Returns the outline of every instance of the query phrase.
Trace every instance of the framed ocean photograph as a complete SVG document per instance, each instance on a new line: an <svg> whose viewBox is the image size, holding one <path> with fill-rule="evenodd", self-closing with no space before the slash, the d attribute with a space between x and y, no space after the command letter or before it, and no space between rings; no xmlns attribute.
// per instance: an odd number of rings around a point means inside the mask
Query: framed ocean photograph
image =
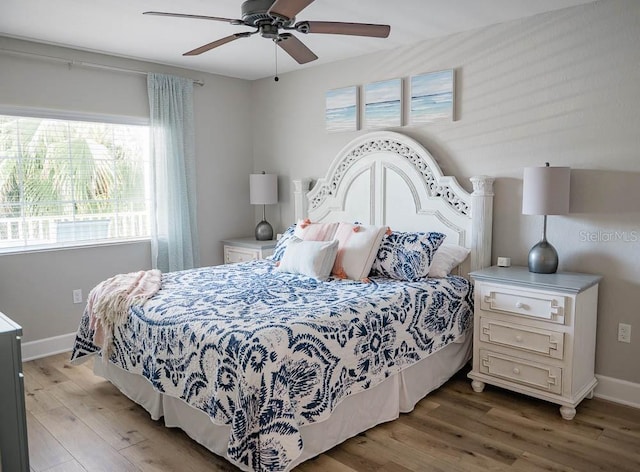
<svg viewBox="0 0 640 472"><path fill-rule="evenodd" d="M383 81L364 85L364 128L397 127L402 126L402 78Z"/></svg>
<svg viewBox="0 0 640 472"><path fill-rule="evenodd" d="M410 124L416 124L429 123L447 119L452 120L454 107L454 69L440 71L422 74L411 77L410 82Z"/></svg>
<svg viewBox="0 0 640 472"><path fill-rule="evenodd" d="M358 86L352 86L343 88L330 90L326 92L325 120L327 131L354 131L358 130L359 119L358 106Z"/></svg>

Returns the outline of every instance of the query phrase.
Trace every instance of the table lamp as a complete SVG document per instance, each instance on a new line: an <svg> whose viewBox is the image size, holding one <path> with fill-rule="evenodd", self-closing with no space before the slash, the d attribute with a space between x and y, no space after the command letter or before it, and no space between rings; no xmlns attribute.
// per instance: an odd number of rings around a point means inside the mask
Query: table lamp
<svg viewBox="0 0 640 472"><path fill-rule="evenodd" d="M278 200L277 174L267 174L263 172L260 174L250 174L250 204L263 205L263 210L262 221L259 222L255 230L255 236L256 240L264 241L273 239L273 227L266 221L265 212L265 206L268 204L276 204Z"/></svg>
<svg viewBox="0 0 640 472"><path fill-rule="evenodd" d="M530 272L547 274L556 272L558 265L558 255L556 249L546 240L547 215L560 215L569 213L570 177L570 167L550 167L547 162L544 167L528 167L524 169L523 182L523 192L522 213L529 215L544 215L542 240L532 247L528 256L528 267Z"/></svg>

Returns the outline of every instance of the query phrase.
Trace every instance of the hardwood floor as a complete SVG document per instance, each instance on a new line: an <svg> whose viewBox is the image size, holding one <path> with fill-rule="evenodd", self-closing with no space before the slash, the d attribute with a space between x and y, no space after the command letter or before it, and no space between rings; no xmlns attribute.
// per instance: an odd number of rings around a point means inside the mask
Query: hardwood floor
<svg viewBox="0 0 640 472"><path fill-rule="evenodd" d="M421 401L412 413L402 415L398 420L378 426L347 441L324 454L299 466L297 472L334 471L338 472L479 471L640 471L640 410L597 399L583 401L573 422L562 420L555 405L487 386L483 393L473 393L465 372L461 372L441 388ZM163 427L163 423L151 420L146 412L123 395L109 383L92 374L90 363L74 367L67 362L68 353L24 363L31 470L35 472L154 471L238 471L233 465L203 448L180 431Z"/></svg>

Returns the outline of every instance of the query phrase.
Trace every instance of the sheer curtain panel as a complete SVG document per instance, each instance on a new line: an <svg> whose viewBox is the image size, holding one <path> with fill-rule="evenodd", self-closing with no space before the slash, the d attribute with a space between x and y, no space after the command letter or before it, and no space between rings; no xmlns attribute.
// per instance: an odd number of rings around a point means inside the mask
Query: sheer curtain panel
<svg viewBox="0 0 640 472"><path fill-rule="evenodd" d="M196 192L193 111L193 80L161 74L149 74L147 82L150 106L151 142L151 155L153 167L153 180L152 184L155 205L154 218L152 225L152 259L154 267L164 272L192 268L198 266L198 247L196 219Z"/></svg>

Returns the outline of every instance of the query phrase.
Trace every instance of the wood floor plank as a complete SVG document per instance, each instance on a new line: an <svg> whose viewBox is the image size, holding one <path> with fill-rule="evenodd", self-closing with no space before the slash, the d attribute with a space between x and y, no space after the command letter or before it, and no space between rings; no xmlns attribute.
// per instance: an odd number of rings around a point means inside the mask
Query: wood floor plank
<svg viewBox="0 0 640 472"><path fill-rule="evenodd" d="M409 469L398 464L394 462L388 462L375 471L378 472L411 472L415 469ZM426 465L420 470L428 470L426 469L425 469Z"/></svg>
<svg viewBox="0 0 640 472"><path fill-rule="evenodd" d="M41 359L37 359L23 364L25 375L27 375L34 379L42 388L46 388L56 384L71 380L61 373L55 366L55 361L50 358L43 358Z"/></svg>
<svg viewBox="0 0 640 472"><path fill-rule="evenodd" d="M592 422L586 421L584 416L579 414L573 421L565 421L559 413L558 405L532 398L492 386L487 386L482 393L476 393L470 387L470 382L466 381L462 383L458 381L447 385L447 389L442 391L442 401L447 405L462 409L467 413L471 414L475 411L487 411L492 408L501 408L513 411L518 411L521 416L544 423L556 429L571 431L596 440L602 433L604 428ZM438 401L440 392L436 392L433 400Z"/></svg>
<svg viewBox="0 0 640 472"><path fill-rule="evenodd" d="M601 418L608 418L612 420L622 420L636 425L640 425L640 408L634 408L612 402L607 400L597 399L597 401L584 402L584 403L580 405L582 411L593 416L597 416Z"/></svg>
<svg viewBox="0 0 640 472"><path fill-rule="evenodd" d="M400 455L400 459L394 458L394 462L410 470L424 470L426 466L436 470L454 470L462 472L482 470L487 471L502 471L507 469L503 465L486 457L475 454L465 454L458 450L430 440L429 436L398 421L394 421L369 430L364 433L367 437L374 439L378 444L385 444L393 449Z"/></svg>
<svg viewBox="0 0 640 472"><path fill-rule="evenodd" d="M324 472L328 471L335 472L356 472L358 471L334 459L325 453L321 455L304 462L295 468L296 472Z"/></svg>
<svg viewBox="0 0 640 472"><path fill-rule="evenodd" d="M386 431L379 429L373 428L364 433L365 437L374 441L362 450L368 450L370 454L379 454L381 448L386 450L384 456L388 459L387 463L378 470L385 470L389 467L398 468L398 466L408 471L419 472L430 466L434 470L449 470L451 465L447 463L415 449L408 445L394 439Z"/></svg>
<svg viewBox="0 0 640 472"><path fill-rule="evenodd" d="M546 425L541 425L533 421L526 419L514 412L497 409L493 409L486 415L497 418L501 422L512 425L513 429L530 444L537 444L543 446L545 450L541 451L540 456L552 458L548 451L553 451L574 457L579 456L582 461L586 461L585 467L594 469L593 464L597 459L601 464L600 469L607 471L613 470L635 472L640 471L640 458L634 458L633 455L621 450L616 454L611 454L611 450L596 440L585 438L580 439L575 435L561 431L555 431ZM562 464L569 466L574 462L573 457L570 461L557 460Z"/></svg>
<svg viewBox="0 0 640 472"><path fill-rule="evenodd" d="M239 470L230 464L226 464L216 460L215 456L209 453L205 454L200 454L196 453L197 444L193 443L189 446L178 449L168 450L160 443L152 441L144 441L120 451L122 455L138 466L141 471L146 472L180 472L184 471L197 472L208 472L212 471L221 472L235 472Z"/></svg>
<svg viewBox="0 0 640 472"><path fill-rule="evenodd" d="M182 451L189 450L191 455L200 456L202 461L209 464L210 467L216 467L211 470L240 471L224 458L212 453L190 438L183 432L176 428L166 428L161 420L157 421L152 420L148 412L138 405L134 405L126 410L121 410L116 413L127 427L134 429L143 436L147 438L149 443L163 445L164 449L168 451ZM131 454L122 449L121 453L126 454Z"/></svg>
<svg viewBox="0 0 640 472"><path fill-rule="evenodd" d="M64 406L55 410L35 415L36 419L64 446L83 467L92 472L108 472L117 471L121 472L138 471L139 469L128 461Z"/></svg>
<svg viewBox="0 0 640 472"><path fill-rule="evenodd" d="M29 374L25 373L25 409L33 413L43 412L58 408L62 405L55 397Z"/></svg>
<svg viewBox="0 0 640 472"><path fill-rule="evenodd" d="M109 382L101 382L95 384L86 390L85 391L91 396L98 400L103 407L111 411L112 413L121 410L126 409L136 404L126 396L121 393L119 389Z"/></svg>
<svg viewBox="0 0 640 472"><path fill-rule="evenodd" d="M614 450L621 448L637 456L640 456L640 442L635 436L627 434L618 430L614 429L613 430L605 429L602 434L598 439L599 442Z"/></svg>
<svg viewBox="0 0 640 472"><path fill-rule="evenodd" d="M73 460L72 456L44 426L29 412L27 412L27 425L30 466L35 472L42 472L50 468Z"/></svg>
<svg viewBox="0 0 640 472"><path fill-rule="evenodd" d="M442 442L458 449L460 454L471 453L490 458L503 464L510 465L520 456L525 449L510 444L506 444L485 434L479 433L472 426L474 421L478 424L480 420L473 420L471 416L467 416L460 410L442 406L425 414L418 409L412 414L400 419L405 423L424 432L433 441Z"/></svg>
<svg viewBox="0 0 640 472"><path fill-rule="evenodd" d="M580 420L591 424L596 425L604 430L617 431L625 435L634 437L640 441L640 418L632 412L625 416L624 415L618 416L619 409L608 401L604 405L598 406L596 405L602 402L595 402L596 406L592 406L593 401L585 401L580 410Z"/></svg>
<svg viewBox="0 0 640 472"><path fill-rule="evenodd" d="M379 430L391 438L407 445L426 454L430 457L435 457L447 464L454 464L459 460L462 454L460 450L444 442L436 441L432 441L429 435L417 429L407 425L404 421L400 421L406 416L402 414L399 420L383 424L369 430L366 434L374 434L374 429Z"/></svg>
<svg viewBox="0 0 640 472"><path fill-rule="evenodd" d="M79 386L86 389L90 389L93 385L108 382L104 379L98 376L93 375L92 370L92 362L87 362L77 365L71 364L68 354L59 358L59 364L56 364L56 369L66 377L75 382Z"/></svg>
<svg viewBox="0 0 640 472"><path fill-rule="evenodd" d="M43 472L89 472L76 461L72 459L72 461L61 464L58 466L48 469Z"/></svg>
<svg viewBox="0 0 640 472"><path fill-rule="evenodd" d="M481 454L491 454L492 450L497 454L492 457L498 460L503 456L507 463L513 465L523 452L528 451L543 457L550 457L555 461L563 465L575 463L584 470L607 470L607 468L596 469L588 458L570 448L566 448L546 425L540 424L535 432L527 431L517 419L521 418L514 412L512 417L497 418L498 413L503 410L498 408L490 410L487 414L480 418L467 417L463 411L448 410L441 408L432 412L428 416L421 418L423 428L432 428L437 431L436 438L448 437L449 442L458 443L462 449L475 451ZM460 433L460 438L455 437ZM492 416L493 411L497 414Z"/></svg>
<svg viewBox="0 0 640 472"><path fill-rule="evenodd" d="M577 472L576 469L555 463L542 457L526 452L513 464L514 470L521 472Z"/></svg>
<svg viewBox="0 0 640 472"><path fill-rule="evenodd" d="M143 441L147 439L134 428L131 428L123 417L118 415L114 415L108 410L99 406L89 405L82 402L73 404L72 409L74 415L80 419L110 445L117 450L122 449Z"/></svg>
<svg viewBox="0 0 640 472"><path fill-rule="evenodd" d="M376 470L388 462L387 458L378 453L371 455L367 453L368 448L357 447L369 441L361 435L359 435L346 441L338 448L333 448L326 453L335 460L344 464L351 468L358 470Z"/></svg>
<svg viewBox="0 0 640 472"><path fill-rule="evenodd" d="M67 381L55 385L48 388L46 391L62 405L72 409L77 405L82 405L105 408L102 399L100 395L92 394L79 385L74 381Z"/></svg>

